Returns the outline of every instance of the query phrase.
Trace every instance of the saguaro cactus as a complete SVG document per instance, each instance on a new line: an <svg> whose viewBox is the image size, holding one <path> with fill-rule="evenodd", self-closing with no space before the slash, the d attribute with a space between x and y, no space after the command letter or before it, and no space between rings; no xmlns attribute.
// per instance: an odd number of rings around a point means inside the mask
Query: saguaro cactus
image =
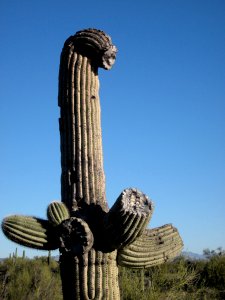
<svg viewBox="0 0 225 300"><path fill-rule="evenodd" d="M117 48L112 44L110 37L100 30L88 29L76 33L66 41L61 54L59 77L59 105L61 110L59 122L60 126L61 148L61 164L62 168L61 183L62 202L52 202L47 209L48 221L33 217L13 215L5 218L2 223L2 228L6 236L19 244L33 248L49 250L60 248L60 267L64 300L91 299L119 299L118 272L118 265L134 268L145 268L162 263L178 255L182 248L182 241L176 228L171 225L166 225L153 229L146 229L153 211L153 205L146 195L134 188L125 189L120 195L111 209L108 209L105 193L105 180L103 166L99 93L98 67L110 70L115 60Z"/></svg>

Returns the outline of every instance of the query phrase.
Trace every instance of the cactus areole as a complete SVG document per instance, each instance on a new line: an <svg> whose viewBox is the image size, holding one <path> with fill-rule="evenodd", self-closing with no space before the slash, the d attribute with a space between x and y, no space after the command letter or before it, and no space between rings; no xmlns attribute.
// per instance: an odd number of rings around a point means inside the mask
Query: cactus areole
<svg viewBox="0 0 225 300"><path fill-rule="evenodd" d="M111 38L102 31L94 29L86 29L78 32L66 40L61 54L59 76L59 97L60 117L59 121L61 153L61 192L62 202L52 202L47 209L47 220L29 216L13 215L5 218L2 223L2 230L8 238L22 245L37 249L50 250L60 248L60 268L64 300L95 299L109 299L116 300L120 299L118 280L118 265L133 268L147 268L164 262L178 255L182 248L183 244L177 229L170 224L152 229L146 229L153 211L153 204L145 194L134 188L125 189L120 195L110 210L107 205L105 193L105 179L103 165L98 68L110 69L115 61L117 49L112 43Z"/></svg>

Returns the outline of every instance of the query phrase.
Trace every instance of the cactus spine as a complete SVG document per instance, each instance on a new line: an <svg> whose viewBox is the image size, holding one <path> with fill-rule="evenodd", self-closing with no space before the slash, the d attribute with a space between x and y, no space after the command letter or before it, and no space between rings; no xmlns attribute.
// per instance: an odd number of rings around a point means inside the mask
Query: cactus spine
<svg viewBox="0 0 225 300"><path fill-rule="evenodd" d="M48 221L33 217L17 216L9 216L3 220L2 228L7 237L14 241L26 246L39 249L51 250L56 248L60 248L60 267L64 300L95 299L109 299L116 300L120 299L118 280L118 265L134 268L146 268L163 262L179 254L183 244L178 232L172 225L166 225L151 230L146 228L153 211L153 205L146 195L134 188L125 189L120 195L112 208L108 209L105 193L105 179L103 165L100 106L99 93L98 66L110 70L115 60L116 48L112 43L111 38L102 31L94 29L87 29L77 33L66 40L61 54L59 76L59 90L58 103L60 107L60 117L59 121L60 133L61 161L61 190L62 202L52 202L47 209Z"/></svg>

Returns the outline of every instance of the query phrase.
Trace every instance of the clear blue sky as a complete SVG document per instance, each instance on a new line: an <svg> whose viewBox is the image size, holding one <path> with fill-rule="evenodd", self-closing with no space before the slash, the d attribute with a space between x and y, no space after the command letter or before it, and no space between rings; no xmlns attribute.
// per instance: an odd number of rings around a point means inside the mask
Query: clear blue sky
<svg viewBox="0 0 225 300"><path fill-rule="evenodd" d="M225 0L197 0L95 1L42 1L11 1L1 0L0 5L0 33L1 37L0 60L0 184L1 200L0 219L9 214L18 214L33 215L44 218L47 205L53 200L60 199L60 154L59 143L57 95L59 57L65 39L80 29L92 27L101 29L108 33L119 50L115 66L109 71L100 71L104 162L106 177L108 202L110 207L124 188L137 187L148 195L155 202L155 210L150 226L155 227L171 222L179 229L184 241L184 250L201 253L204 248L215 249L220 246L225 247ZM8 240L0 232L0 257L6 256L18 247L20 255L23 248ZM27 248L26 253L30 256L44 254Z"/></svg>

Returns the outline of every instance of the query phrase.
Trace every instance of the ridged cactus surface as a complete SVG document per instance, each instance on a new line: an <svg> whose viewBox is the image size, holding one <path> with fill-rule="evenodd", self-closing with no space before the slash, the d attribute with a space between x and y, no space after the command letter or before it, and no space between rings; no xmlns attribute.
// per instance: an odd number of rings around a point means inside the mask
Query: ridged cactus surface
<svg viewBox="0 0 225 300"><path fill-rule="evenodd" d="M106 69L110 69L115 59L116 52L116 48L112 43L110 37L101 31L92 29L80 31L66 40L63 48L60 61L59 80L59 91L58 102L61 110L60 117L61 156L62 174L61 178L62 196L62 201L71 209L75 210L84 203L89 204L99 204L105 211L107 207L105 193L105 179L103 167L102 140L100 108L99 93L98 67L102 67Z"/></svg>
<svg viewBox="0 0 225 300"><path fill-rule="evenodd" d="M183 244L178 232L177 229L170 224L160 227L152 229L145 229L144 233L139 237L130 245L124 248L119 252L118 259L118 264L126 267L139 269L142 268L148 268L152 266L160 264L169 260L177 256L180 252L182 250Z"/></svg>
<svg viewBox="0 0 225 300"><path fill-rule="evenodd" d="M60 58L58 103L60 107L60 117L59 121L60 133L61 163L61 192L62 202L52 202L47 209L48 220L39 219L35 217L17 216L9 216L3 220L2 229L6 236L19 244L33 248L48 250L59 248L60 252L60 267L64 300L95 299L109 299L116 300L120 299L118 280L118 264L132 268L147 268L164 262L178 255L182 248L183 244L177 229L170 225L166 225L153 229L146 229L153 212L153 204L145 194L134 188L125 189L119 196L112 208L108 209L105 192L105 179L103 167L101 116L99 96L98 66L107 70L111 68L115 60L117 48L112 44L111 38L102 31L94 29L86 29L77 33L66 40Z"/></svg>
<svg viewBox="0 0 225 300"><path fill-rule="evenodd" d="M54 201L48 206L47 211L47 216L49 220L52 224L52 225L56 226L60 224L63 221L70 218L70 214L65 204L61 202Z"/></svg>
<svg viewBox="0 0 225 300"><path fill-rule="evenodd" d="M8 238L17 243L25 246L37 249L44 250L53 250L59 248L59 243L57 238L51 225L48 221L34 217L15 215L7 217L3 220L2 225L2 229L4 233Z"/></svg>
<svg viewBox="0 0 225 300"><path fill-rule="evenodd" d="M140 191L134 188L124 190L106 216L104 224L105 231L107 236L110 237L110 245L116 249L119 249L126 246L131 243L139 236L140 236L145 229L149 221L153 211L153 203L149 200L147 196Z"/></svg>

